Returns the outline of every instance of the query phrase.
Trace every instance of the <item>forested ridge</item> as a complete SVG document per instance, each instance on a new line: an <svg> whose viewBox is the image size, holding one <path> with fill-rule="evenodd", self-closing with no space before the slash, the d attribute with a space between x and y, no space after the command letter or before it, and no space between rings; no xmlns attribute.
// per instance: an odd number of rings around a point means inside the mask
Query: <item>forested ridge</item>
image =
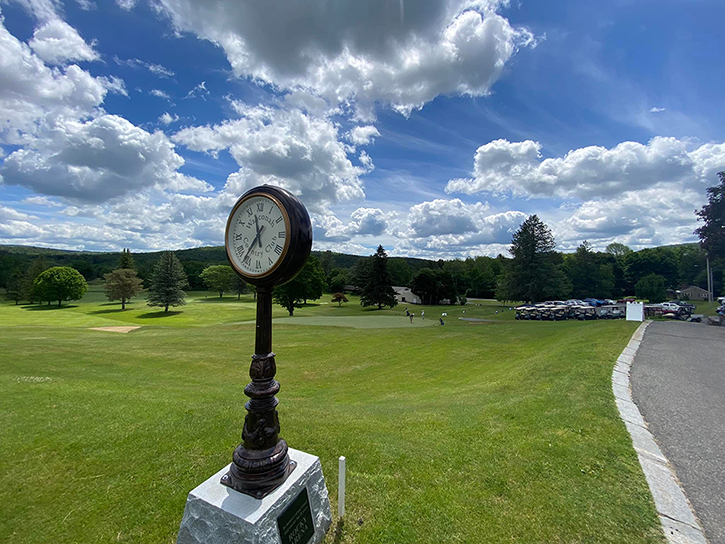
<svg viewBox="0 0 725 544"><path fill-rule="evenodd" d="M687 285L707 286L705 255L697 243L665 246L632 251L620 244L614 244L604 252L593 251L584 243L573 253L554 252L571 285L570 294L575 297L616 297L634 293L634 287L639 280L650 274L664 276L668 288L674 289ZM438 271L439 281L452 283L452 288L457 293L473 297L494 298L500 280L511 259L500 255L494 258L482 256L455 260L430 260L408 257L389 257L388 264L393 285L410 285L414 277L423 269ZM0 245L0 288L5 289L10 276L14 270L26 270L36 261L41 260L45 266L69 266L75 268L89 281L101 278L117 267L119 252L71 251L39 247ZM201 272L210 265L228 264L225 247L219 246L188 249L174 251L187 273L190 289L202 289L206 287L200 276ZM340 284L355 284L357 273L367 257L326 251L313 251L324 271L329 284L337 276L344 279ZM139 277L145 281L149 276L162 251L133 253ZM716 277L716 291L721 288L722 278Z"/></svg>

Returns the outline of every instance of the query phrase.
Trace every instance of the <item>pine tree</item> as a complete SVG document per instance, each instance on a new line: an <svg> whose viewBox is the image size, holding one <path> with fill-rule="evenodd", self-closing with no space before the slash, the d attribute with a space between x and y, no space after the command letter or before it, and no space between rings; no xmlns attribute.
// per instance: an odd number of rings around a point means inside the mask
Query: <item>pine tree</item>
<svg viewBox="0 0 725 544"><path fill-rule="evenodd" d="M7 291L6 296L8 300L13 300L17 306L20 301L25 299L25 275L20 268L16 268L11 273L7 283Z"/></svg>
<svg viewBox="0 0 725 544"><path fill-rule="evenodd" d="M397 305L397 301L395 297L395 292L392 287L392 281L387 268L387 255L382 245L379 245L376 253L369 258L370 265L368 271L366 282L363 287L360 301L363 306L370 306L377 305L379 310L384 306L393 307Z"/></svg>
<svg viewBox="0 0 725 544"><path fill-rule="evenodd" d="M513 236L510 252L513 256L497 289L497 299L502 300L536 302L556 298L565 298L569 294L571 287L562 267L562 256L554 251L555 247L554 238L550 230L536 215L531 215Z"/></svg>
<svg viewBox="0 0 725 544"><path fill-rule="evenodd" d="M33 260L25 274L23 282L23 298L27 300L32 304L34 302L42 302L40 294L34 288L34 284L35 280L41 273L50 268L50 266L47 262L44 257L40 256Z"/></svg>
<svg viewBox="0 0 725 544"><path fill-rule="evenodd" d="M240 300L242 294L244 294L248 292L250 286L239 276L235 272L232 282L232 291L238 295L238 300Z"/></svg>
<svg viewBox="0 0 725 544"><path fill-rule="evenodd" d="M135 270L136 268L134 260L132 254L130 253L130 249L126 248L127 249L123 249L118 263L117 269L128 269Z"/></svg>
<svg viewBox="0 0 725 544"><path fill-rule="evenodd" d="M159 260L154 267L151 278L148 296L148 305L164 307L164 311L168 312L169 305L173 307L178 306L185 305L185 295L183 288L188 286L187 276L180 262L173 252L169 251L164 251Z"/></svg>

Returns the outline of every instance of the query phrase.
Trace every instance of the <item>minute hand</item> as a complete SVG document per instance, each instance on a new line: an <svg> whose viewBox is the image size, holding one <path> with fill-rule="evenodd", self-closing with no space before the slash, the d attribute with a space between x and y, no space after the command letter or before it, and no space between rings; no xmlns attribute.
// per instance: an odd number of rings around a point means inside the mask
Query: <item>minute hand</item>
<svg viewBox="0 0 725 544"><path fill-rule="evenodd" d="M261 237L261 233L264 226L260 229L257 216L255 214L255 221L257 232L257 237L260 249L264 246L262 246Z"/></svg>
<svg viewBox="0 0 725 544"><path fill-rule="evenodd" d="M261 246L261 234L266 226L262 225L257 234L257 235L250 245L248 250L246 254L245 255L244 259L247 259L246 258L254 247L254 246L258 239L260 240L260 248Z"/></svg>

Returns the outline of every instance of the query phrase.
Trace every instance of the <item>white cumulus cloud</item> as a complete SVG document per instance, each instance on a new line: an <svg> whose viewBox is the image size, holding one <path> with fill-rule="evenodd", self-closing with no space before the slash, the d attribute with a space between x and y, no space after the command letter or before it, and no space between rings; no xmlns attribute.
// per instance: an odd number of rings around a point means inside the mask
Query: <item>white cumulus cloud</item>
<svg viewBox="0 0 725 544"><path fill-rule="evenodd" d="M523 196L574 198L587 199L612 196L628 191L646 189L654 186L677 185L684 188L701 187L712 181L715 172L725 168L725 144L705 144L691 150L689 142L670 137L655 137L646 144L635 142L623 142L610 149L598 146L591 146L573 150L562 157L541 159L541 145L535 141L514 142L495 140L478 148L475 155L473 177L469 179L454 179L447 182L446 191L470 194L485 192Z"/></svg>
<svg viewBox="0 0 725 544"><path fill-rule="evenodd" d="M185 160L174 151L174 146L162 132L150 133L115 115L101 115L89 121L66 120L56 123L48 137L35 139L31 145L13 152L5 159L0 171L5 184L24 186L38 193L62 197L84 202L101 202L152 186L177 190L206 191L212 188L205 183L177 172Z"/></svg>
<svg viewBox="0 0 725 544"><path fill-rule="evenodd" d="M92 44L88 44L80 35L75 28L58 18L54 18L45 22L36 29L29 45L38 57L49 64L62 64L72 61L94 61L99 59L100 55L94 49Z"/></svg>
<svg viewBox="0 0 725 544"><path fill-rule="evenodd" d="M159 118L160 122L166 125L168 125L175 122L179 120L179 116L177 115L173 115L167 112L164 112Z"/></svg>
<svg viewBox="0 0 725 544"><path fill-rule="evenodd" d="M111 80L94 77L74 64L64 68L50 68L26 45L9 33L0 19L0 143L22 143L28 140L26 134L34 132L56 119L86 116L90 114L103 102Z"/></svg>
<svg viewBox="0 0 725 544"><path fill-rule="evenodd" d="M167 15L178 32L190 32L222 47L235 74L288 89L306 88L335 104L354 99L360 117L371 118L373 104L378 100L407 115L439 95L485 95L500 76L505 65L520 48L535 45L535 39L528 29L514 27L494 10L506 2L461 0L425 0L406 2L340 0L333 5L323 0L300 2L289 0L273 0L269 2L239 2L232 0L158 0L158 8Z"/></svg>
<svg viewBox="0 0 725 544"><path fill-rule="evenodd" d="M371 144L375 137L380 136L380 134L376 127L369 125L364 126L355 126L347 135L348 140L355 145L366 145Z"/></svg>
<svg viewBox="0 0 725 544"><path fill-rule="evenodd" d="M173 140L193 150L215 154L227 148L240 167L240 171L230 176L227 182L227 190L238 195L246 189L264 183L277 184L290 190L301 197L306 205L315 207L364 198L363 183L360 176L372 166L369 161L365 168L354 166L349 158L346 145L339 141L338 127L328 119L315 117L296 109L284 109L261 106L252 107L242 103L233 103L241 118L224 121L217 125L185 128L174 134Z"/></svg>

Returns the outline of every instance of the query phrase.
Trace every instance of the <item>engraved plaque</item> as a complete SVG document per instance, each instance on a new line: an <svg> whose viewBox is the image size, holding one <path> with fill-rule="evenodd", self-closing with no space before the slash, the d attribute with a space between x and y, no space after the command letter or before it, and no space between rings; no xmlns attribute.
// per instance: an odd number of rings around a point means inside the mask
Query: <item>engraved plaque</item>
<svg viewBox="0 0 725 544"><path fill-rule="evenodd" d="M307 490L306 487L294 500L277 519L278 527L282 544L307 544L314 535L314 527Z"/></svg>

